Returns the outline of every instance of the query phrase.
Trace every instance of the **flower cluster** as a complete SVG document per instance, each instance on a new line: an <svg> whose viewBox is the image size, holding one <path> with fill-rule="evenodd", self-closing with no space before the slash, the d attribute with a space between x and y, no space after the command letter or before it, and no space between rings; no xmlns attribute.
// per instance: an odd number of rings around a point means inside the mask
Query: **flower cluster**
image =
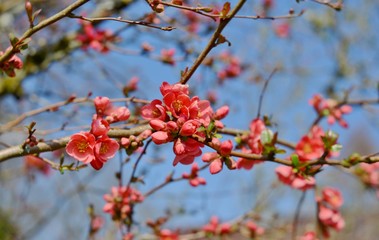
<svg viewBox="0 0 379 240"><path fill-rule="evenodd" d="M338 231L342 229L345 225L344 219L342 217L339 210L343 203L343 198L339 190L331 187L327 187L322 190L322 197L316 198L318 209L318 219L321 225L321 229L324 237L328 238L330 236L328 228L332 228Z"/></svg>
<svg viewBox="0 0 379 240"><path fill-rule="evenodd" d="M136 203L141 203L144 199L143 195L137 190L130 187L129 188L125 187L112 187L110 194L105 194L104 199L106 203L103 208L103 211L111 215L114 221L124 221L128 219L130 214L132 210L132 206Z"/></svg>
<svg viewBox="0 0 379 240"><path fill-rule="evenodd" d="M206 184L206 180L203 178L198 176L198 174L199 168L197 163L193 163L190 174L186 173L183 173L182 176L184 179L188 179L191 186L196 187L199 185L204 185Z"/></svg>
<svg viewBox="0 0 379 240"><path fill-rule="evenodd" d="M96 109L96 113L93 118L90 132L82 132L72 135L66 147L66 151L69 155L86 164L90 164L94 169L98 170L102 168L104 163L113 158L119 147L118 142L108 137L107 134L110 128L109 124L114 122L127 120L129 118L130 114L129 110L125 107L114 107L110 102L109 98L105 97L95 97L94 104Z"/></svg>
<svg viewBox="0 0 379 240"><path fill-rule="evenodd" d="M216 216L212 216L214 217L211 217L210 222L204 226L203 226L202 230L207 234L212 235L220 235L218 236L230 234L232 232L232 228L230 224L228 223L224 223L220 224L219 221L219 220Z"/></svg>
<svg viewBox="0 0 379 240"><path fill-rule="evenodd" d="M316 95L315 94L311 100L310 98L309 104L314 107L315 111L317 112L319 116L326 116L327 120L330 125L334 124L337 121L342 127L347 128L348 126L347 122L341 117L345 114L346 114L350 113L352 111L352 107L348 105L343 105L339 104L336 100L332 99L324 99L321 95L317 94Z"/></svg>
<svg viewBox="0 0 379 240"><path fill-rule="evenodd" d="M15 75L15 69L20 69L23 67L23 63L21 59L17 56L16 55L12 55L12 57L8 60L3 63L0 63L0 72L2 71L7 75L10 77L14 77ZM0 56L4 54L1 50L0 52Z"/></svg>
<svg viewBox="0 0 379 240"><path fill-rule="evenodd" d="M228 140L221 143L217 138L213 138L211 144L211 146L218 152L214 152L206 153L202 156L202 161L210 163L209 168L211 174L215 174L220 172L222 170L224 163L226 164L229 169L236 169L236 163L230 156L230 154L233 148L232 140Z"/></svg>
<svg viewBox="0 0 379 240"><path fill-rule="evenodd" d="M358 166L355 170L355 174L360 177L364 184L370 188L375 189L376 189L377 198L379 199L379 162L377 162L372 164L364 163L359 164Z"/></svg>
<svg viewBox="0 0 379 240"><path fill-rule="evenodd" d="M226 66L217 73L217 75L221 82L227 78L234 78L240 75L242 71L242 67L239 59L228 52L225 52L220 55L220 60L227 64L226 65Z"/></svg>
<svg viewBox="0 0 379 240"><path fill-rule="evenodd" d="M246 145L249 147L247 148L243 146L242 147L241 151L245 153L262 154L263 149L263 145L261 139L261 135L264 130L266 130L266 127L264 123L261 119L258 118L253 120L250 124L249 129L250 130L248 135L241 138L241 144ZM240 158L237 163L237 168L239 169L243 168L248 170L252 168L255 164L260 163L263 161Z"/></svg>
<svg viewBox="0 0 379 240"><path fill-rule="evenodd" d="M275 169L275 171L278 177L281 182L292 187L293 188L305 191L314 187L316 182L314 177L310 176L306 176L301 172L291 167L287 166L280 166Z"/></svg>
<svg viewBox="0 0 379 240"><path fill-rule="evenodd" d="M83 33L76 35L76 39L81 43L82 49L86 50L89 48L91 48L99 52L103 53L107 53L109 50L108 45L107 47L107 42L111 42L115 41L115 37L110 30L99 30L94 27L91 23L86 22L82 22L81 21Z"/></svg>
<svg viewBox="0 0 379 240"><path fill-rule="evenodd" d="M265 230L263 227L259 226L254 222L250 220L245 223L245 226L249 232L249 235L250 239L255 239L256 237L264 234Z"/></svg>
<svg viewBox="0 0 379 240"><path fill-rule="evenodd" d="M190 98L188 86L179 83L171 85L164 81L159 89L163 97L163 101L156 99L149 104L142 107L141 112L142 117L150 121L149 124L155 131L151 136L154 143L158 144L162 144L170 142L174 142L173 150L176 156L173 162L174 167L179 162L186 165L192 164L195 158L202 154L201 148L205 145L194 138L206 140L213 134L217 127L221 128L223 126L220 120L228 114L228 107L221 108L214 113L208 100L200 100L197 96Z"/></svg>
<svg viewBox="0 0 379 240"><path fill-rule="evenodd" d="M124 137L121 138L121 146L125 148L127 153L130 155L135 151L139 149L142 145L143 147L143 141L149 137L152 133L153 132L149 129L148 129L144 131L137 136L133 135L130 135L128 138Z"/></svg>

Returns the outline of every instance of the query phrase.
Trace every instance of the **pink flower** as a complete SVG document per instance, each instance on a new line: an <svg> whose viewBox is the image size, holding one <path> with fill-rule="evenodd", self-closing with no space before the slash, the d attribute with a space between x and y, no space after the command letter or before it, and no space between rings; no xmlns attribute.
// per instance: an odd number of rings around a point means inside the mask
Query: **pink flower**
<svg viewBox="0 0 379 240"><path fill-rule="evenodd" d="M188 165L193 163L195 157L199 157L202 153L201 149L199 148L203 146L203 145L195 140L190 138L183 140L179 138L175 140L173 149L176 156L173 163L174 167L179 162L185 165Z"/></svg>
<svg viewBox="0 0 379 240"><path fill-rule="evenodd" d="M113 158L119 148L119 145L117 141L108 137L101 137L103 138L99 138L96 142L94 150L96 158L96 160L103 162L105 162L111 158Z"/></svg>
<svg viewBox="0 0 379 240"><path fill-rule="evenodd" d="M263 235L265 230L252 221L247 221L245 224L247 228L250 232L250 237L253 239L260 235Z"/></svg>
<svg viewBox="0 0 379 240"><path fill-rule="evenodd" d="M107 42L111 42L115 41L115 38L111 32L112 31L106 30L99 30L94 27L91 23L85 22L81 22L83 30L83 33L77 35L77 40L82 43L82 47L85 51L86 50L90 47L99 52L103 53L107 53L109 50L108 45L107 47Z"/></svg>
<svg viewBox="0 0 379 240"><path fill-rule="evenodd" d="M334 228L334 229L338 231L342 229L345 225L344 219L342 217L338 210L332 209L327 207L322 204L319 205L319 210L318 217L322 224L328 227Z"/></svg>
<svg viewBox="0 0 379 240"><path fill-rule="evenodd" d="M110 128L109 125L109 123L103 119L99 118L95 118L97 119L93 119L91 126L91 133L97 137L108 135L107 134Z"/></svg>
<svg viewBox="0 0 379 240"><path fill-rule="evenodd" d="M199 185L204 185L206 184L206 180L203 178L198 176L198 174L199 168L197 163L194 163L192 166L190 175L189 173L183 173L182 176L183 178L188 179L191 186L196 187Z"/></svg>
<svg viewBox="0 0 379 240"><path fill-rule="evenodd" d="M161 55L160 60L164 63L171 65L175 65L175 61L174 57L175 53L175 49L171 48L173 49L162 49L161 51Z"/></svg>
<svg viewBox="0 0 379 240"><path fill-rule="evenodd" d="M24 163L26 170L31 171L37 171L47 176L50 174L50 166L40 158L36 156L32 155L26 155L24 158Z"/></svg>
<svg viewBox="0 0 379 240"><path fill-rule="evenodd" d="M274 30L276 35L281 38L287 38L289 35L290 30L290 26L288 22L282 22L278 24L275 24L274 26Z"/></svg>
<svg viewBox="0 0 379 240"><path fill-rule="evenodd" d="M332 208L337 209L341 207L343 203L343 198L341 192L337 189L329 187L327 187L323 189L322 194L322 201L329 204Z"/></svg>
<svg viewBox="0 0 379 240"><path fill-rule="evenodd" d="M298 144L296 145L295 152L299 157L300 161L306 161L320 158L323 154L325 150L323 141L322 140L321 136L325 135L324 134L321 128L317 126L314 126L309 134L302 137Z"/></svg>
<svg viewBox="0 0 379 240"><path fill-rule="evenodd" d="M95 233L102 228L104 224L104 220L103 217L99 216L94 216L91 218L90 229L91 234L94 234Z"/></svg>
<svg viewBox="0 0 379 240"><path fill-rule="evenodd" d="M298 239L300 240L318 240L316 233L312 231L309 231L307 232L302 236Z"/></svg>
<svg viewBox="0 0 379 240"><path fill-rule="evenodd" d="M66 147L66 152L71 156L78 160L83 162L83 163L87 164L91 162L95 159L94 151L95 143L95 138L93 134L86 132L82 132L74 134L70 137L70 141L68 143Z"/></svg>
<svg viewBox="0 0 379 240"><path fill-rule="evenodd" d="M17 56L13 54L8 60L2 63L0 63L0 74L2 69L9 77L15 77L15 69L20 69L23 67L23 63L21 59ZM4 54L1 50L0 52L0 56Z"/></svg>
<svg viewBox="0 0 379 240"><path fill-rule="evenodd" d="M125 221L128 217L131 211L131 205L137 203L141 203L144 199L143 195L137 190L133 188L129 187L130 188L122 187L112 187L111 194L105 194L103 199L107 202L104 206L103 211L111 215L113 220Z"/></svg>
<svg viewBox="0 0 379 240"><path fill-rule="evenodd" d="M350 113L352 111L352 107L348 105L339 105L337 101L333 99L325 99L319 94L317 94L313 96L313 97L309 102L310 105L313 106L317 113L321 116L326 116L327 118L327 122L331 125L335 123L337 121L342 127L347 128L348 126L347 122L343 119L342 120L342 115Z"/></svg>
<svg viewBox="0 0 379 240"><path fill-rule="evenodd" d="M161 230L160 230L158 234L159 238L159 240L178 240L179 238L179 236L177 232L173 232L167 229L163 229Z"/></svg>
<svg viewBox="0 0 379 240"><path fill-rule="evenodd" d="M202 228L204 232L215 235L224 235L228 234L232 232L231 225L228 223L219 224L219 221L217 217L216 216L212 216L214 217L211 217L210 222L204 226Z"/></svg>
<svg viewBox="0 0 379 240"><path fill-rule="evenodd" d="M99 96L94 99L94 103L96 110L97 115L100 117L103 117L101 116L105 115L105 112L111 107L111 103L108 97L103 97Z"/></svg>
<svg viewBox="0 0 379 240"><path fill-rule="evenodd" d="M141 114L144 119L150 120L155 119L159 119L163 121L166 120L167 116L165 107L162 106L162 102L160 100L156 99L149 104L144 106L143 106L141 110Z"/></svg>
<svg viewBox="0 0 379 240"><path fill-rule="evenodd" d="M313 177L309 176L304 177L302 176L298 173L294 173L293 168L288 166L280 166L275 169L275 171L278 177L281 182L292 187L293 188L298 189L304 191L313 188L315 185L315 180Z"/></svg>

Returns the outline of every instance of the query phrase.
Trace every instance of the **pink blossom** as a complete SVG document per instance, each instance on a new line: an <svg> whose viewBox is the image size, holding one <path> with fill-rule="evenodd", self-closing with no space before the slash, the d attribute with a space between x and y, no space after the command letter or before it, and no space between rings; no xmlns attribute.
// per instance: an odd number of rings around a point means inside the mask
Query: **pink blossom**
<svg viewBox="0 0 379 240"><path fill-rule="evenodd" d="M99 96L94 99L94 103L96 110L97 115L100 117L102 117L105 113L111 106L111 103L108 97L105 97Z"/></svg>
<svg viewBox="0 0 379 240"><path fill-rule="evenodd" d="M113 158L119 148L119 145L117 141L108 137L102 137L104 138L99 138L96 142L94 150L96 158L96 160L103 162L105 162L111 158Z"/></svg>
<svg viewBox="0 0 379 240"><path fill-rule="evenodd" d="M212 216L209 223L204 226L202 228L204 232L215 235L224 235L229 234L232 232L231 225L228 223L224 223L220 224L218 219L216 216Z"/></svg>
<svg viewBox="0 0 379 240"><path fill-rule="evenodd" d="M343 198L341 192L337 189L329 187L327 187L323 189L322 194L322 201L329 204L332 208L337 209L341 207L343 203Z"/></svg>
<svg viewBox="0 0 379 240"><path fill-rule="evenodd" d="M23 63L21 59L17 56L14 53L8 60L2 63L0 63L0 74L2 69L9 77L15 77L15 69L20 69L23 67ZM4 54L1 50L0 52L0 56ZM7 51L9 49L8 47Z"/></svg>
<svg viewBox="0 0 379 240"><path fill-rule="evenodd" d="M111 42L115 41L115 38L110 30L99 30L94 27L91 23L83 22L81 22L83 29L83 33L77 35L77 40L82 43L82 47L85 51L86 50L90 47L99 52L103 53L107 53L109 50L108 45L107 47L107 42Z"/></svg>
<svg viewBox="0 0 379 240"><path fill-rule="evenodd" d="M182 176L183 178L188 179L191 186L196 187L199 185L204 185L206 184L206 180L203 178L198 176L198 174L199 168L197 163L194 163L192 166L190 175L189 173L183 173Z"/></svg>
<svg viewBox="0 0 379 240"><path fill-rule="evenodd" d="M201 125L199 121L195 120L189 120L185 122L181 128L179 135L184 136L192 136L197 130Z"/></svg>
<svg viewBox="0 0 379 240"><path fill-rule="evenodd" d="M322 204L319 205L319 210L318 217L322 224L328 227L334 228L334 229L338 231L342 229L345 225L345 222L338 210L332 209L327 207Z"/></svg>
<svg viewBox="0 0 379 240"><path fill-rule="evenodd" d="M327 122L331 125L335 123L337 121L342 127L347 128L348 126L347 122L343 119L343 115L350 113L352 111L352 107L348 105L339 105L337 101L333 99L325 99L319 94L317 94L313 96L313 97L309 102L310 105L313 106L317 113L321 116L326 116L327 118Z"/></svg>
<svg viewBox="0 0 379 240"><path fill-rule="evenodd" d="M307 232L302 236L298 239L301 240L318 240L316 233L313 231L309 231Z"/></svg>
<svg viewBox="0 0 379 240"><path fill-rule="evenodd" d="M189 138L185 140L183 140L179 138L174 141L174 145L173 149L176 156L173 163L174 167L179 162L185 165L188 165L193 163L195 157L199 157L202 153L201 149L199 148L203 146L203 145L195 140Z"/></svg>
<svg viewBox="0 0 379 240"><path fill-rule="evenodd" d="M94 152L95 142L95 137L93 134L86 132L82 132L74 134L70 137L70 141L68 143L66 147L66 152L71 156L78 160L83 162L83 163L87 164L94 160L95 158Z"/></svg>
<svg viewBox="0 0 379 240"><path fill-rule="evenodd" d="M123 221L127 219L131 211L131 205L137 203L141 203L144 199L143 195L137 190L133 188L129 187L130 188L122 187L112 187L111 194L105 194L103 199L107 202L104 206L103 211L111 215L113 220L118 220Z"/></svg>
<svg viewBox="0 0 379 240"><path fill-rule="evenodd" d="M253 239L257 237L258 236L263 235L265 231L263 227L258 226L257 224L250 220L251 221L247 221L245 224L247 228L250 232L250 237Z"/></svg>
<svg viewBox="0 0 379 240"><path fill-rule="evenodd" d="M313 188L315 185L315 180L313 177L309 176L304 177L299 174L294 172L292 167L286 166L280 166L275 169L275 171L278 177L281 182L292 187L293 188L298 189L304 191Z"/></svg>
<svg viewBox="0 0 379 240"><path fill-rule="evenodd" d="M37 171L47 176L50 174L50 170L51 170L50 166L40 158L34 155L27 155L24 157L24 161L25 169L29 171Z"/></svg>
<svg viewBox="0 0 379 240"><path fill-rule="evenodd" d="M128 120L130 116L130 112L128 108L126 107L114 107L110 109L108 109L105 113L108 115L105 119L110 123L118 122L120 121L124 121Z"/></svg>
<svg viewBox="0 0 379 240"><path fill-rule="evenodd" d="M282 22L274 25L274 30L276 35L281 38L287 38L289 35L290 30L290 26L288 22Z"/></svg>
<svg viewBox="0 0 379 240"><path fill-rule="evenodd" d="M173 138L170 136L168 132L162 131L158 131L156 132L155 132L151 134L152 140L155 144L162 144L172 141Z"/></svg>
<svg viewBox="0 0 379 240"><path fill-rule="evenodd" d="M160 100L156 99L150 103L150 104L143 106L141 110L141 114L144 119L150 120L155 119L159 119L163 121L167 119L166 109L162 106L162 102Z"/></svg>
<svg viewBox="0 0 379 240"><path fill-rule="evenodd" d="M295 152L299 157L300 161L306 161L320 158L323 154L325 150L323 141L322 140L321 136L325 136L322 130L319 126L314 126L309 134L303 136L296 146L295 151Z"/></svg>
<svg viewBox="0 0 379 240"><path fill-rule="evenodd" d="M100 230L103 226L104 225L104 221L103 217L99 216L93 216L91 219L90 226L90 230L91 234L93 234Z"/></svg>
<svg viewBox="0 0 379 240"><path fill-rule="evenodd" d="M172 49L162 49L161 51L161 55L160 60L164 63L171 65L175 65L175 61L174 57L175 53L175 49L171 48Z"/></svg>
<svg viewBox="0 0 379 240"><path fill-rule="evenodd" d="M219 120L224 118L228 115L229 111L229 107L225 105L226 106L223 106L216 110L216 112L214 114L214 119Z"/></svg>
<svg viewBox="0 0 379 240"><path fill-rule="evenodd" d="M167 229L164 229L160 230L158 234L159 238L159 240L179 240L179 236L177 232L173 232Z"/></svg>
<svg viewBox="0 0 379 240"><path fill-rule="evenodd" d="M110 128L109 125L109 123L103 119L99 118L94 118L91 125L91 133L97 137L108 135L107 134Z"/></svg>

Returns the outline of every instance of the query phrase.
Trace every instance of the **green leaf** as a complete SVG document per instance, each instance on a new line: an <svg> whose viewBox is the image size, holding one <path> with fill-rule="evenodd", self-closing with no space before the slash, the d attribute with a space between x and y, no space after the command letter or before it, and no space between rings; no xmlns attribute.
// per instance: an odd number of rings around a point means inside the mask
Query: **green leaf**
<svg viewBox="0 0 379 240"><path fill-rule="evenodd" d="M297 168L300 164L299 158L298 155L294 154L292 155L291 156L291 160L294 167Z"/></svg>
<svg viewBox="0 0 379 240"><path fill-rule="evenodd" d="M263 145L265 145L271 143L273 138L273 134L271 130L267 129L266 129L262 131L261 136L261 141Z"/></svg>

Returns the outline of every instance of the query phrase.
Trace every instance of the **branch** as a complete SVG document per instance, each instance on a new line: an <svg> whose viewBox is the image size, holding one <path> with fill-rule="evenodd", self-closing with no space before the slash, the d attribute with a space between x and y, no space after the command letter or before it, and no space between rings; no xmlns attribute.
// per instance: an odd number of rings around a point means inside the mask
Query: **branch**
<svg viewBox="0 0 379 240"><path fill-rule="evenodd" d="M44 142L39 142L36 146L25 149L22 148L22 145L14 146L6 149L0 150L0 163L1 163L12 158L24 156L29 154L33 154L45 152L51 152L65 147L70 140L70 136ZM127 137L131 135L137 135L141 133L146 129L150 129L150 125L144 125L129 129L111 129L108 133L108 137L116 138Z"/></svg>
<svg viewBox="0 0 379 240"><path fill-rule="evenodd" d="M17 43L15 44L7 50L6 50L4 54L0 56L0 64L4 63L5 62L11 58L14 54L19 52L18 45L28 38L30 38L33 34L46 27L58 21L63 18L68 16L71 12L80 7L86 3L91 0L78 0L63 10L57 13L49 18L45 19L35 26L30 28L25 32L24 33Z"/></svg>
<svg viewBox="0 0 379 240"><path fill-rule="evenodd" d="M115 17L105 17L93 18L89 18L72 14L71 12L68 16L68 17L73 18L77 18L82 20L91 22L106 21L114 21L132 24L136 25L140 25L152 28L159 29L165 31L171 31L175 29L176 28L171 26L163 27L153 25L147 22L131 20L122 19L121 17L113 18Z"/></svg>
<svg viewBox="0 0 379 240"><path fill-rule="evenodd" d="M179 83L186 84L191 77L212 49L216 46L217 46L217 40L218 40L220 36L222 31L230 21L242 7L246 0L240 0L237 4L236 6L231 12L225 19L221 19L219 24L208 43L204 50L201 53L195 61L190 69L184 73Z"/></svg>

